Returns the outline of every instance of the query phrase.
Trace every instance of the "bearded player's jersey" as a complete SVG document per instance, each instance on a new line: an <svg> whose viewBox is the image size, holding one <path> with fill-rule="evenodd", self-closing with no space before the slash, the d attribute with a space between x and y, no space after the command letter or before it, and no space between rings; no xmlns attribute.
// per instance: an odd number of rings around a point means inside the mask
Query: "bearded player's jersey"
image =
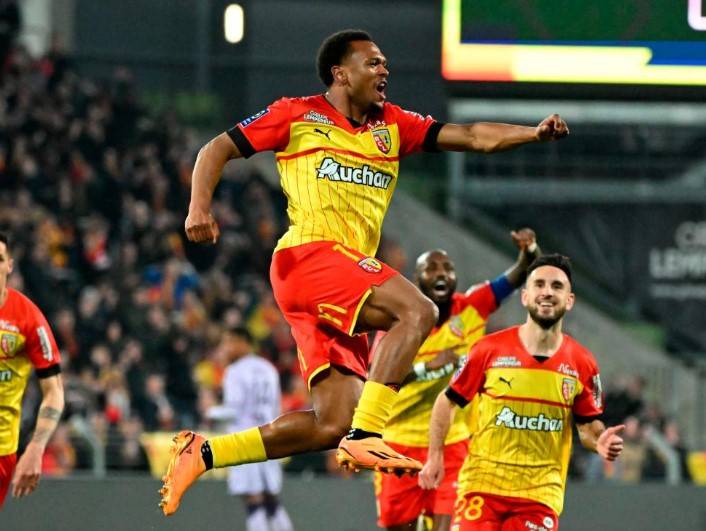
<svg viewBox="0 0 706 531"><path fill-rule="evenodd" d="M537 361L524 347L519 337L519 327L513 327L485 337L475 344L464 367L453 379L445 394L462 407L478 393L478 428L469 446L469 454L459 475L459 495L476 492L524 498L545 504L560 514L563 507L564 491L572 440L572 417L583 422L601 414L603 410L601 384L597 364L591 353L566 334L558 351L544 362Z"/></svg>
<svg viewBox="0 0 706 531"><path fill-rule="evenodd" d="M7 299L0 309L0 455L8 455L16 452L19 440L20 415L22 398L32 367L37 371L38 376L43 377L51 376L59 373L60 356L51 330L41 311L27 297L9 287Z"/></svg>
<svg viewBox="0 0 706 531"><path fill-rule="evenodd" d="M452 294L450 317L440 326L434 328L422 345L413 362L428 362L443 350L452 350L460 357L465 356L472 345L484 335L487 318L497 307L496 296L488 282L465 293ZM429 447L429 427L433 405L438 395L448 384L452 376L453 368L448 374L440 377L432 373L428 378L422 377L405 385L401 388L384 432L384 439L404 446ZM452 444L468 438L469 432L465 415L457 414L450 428L444 444Z"/></svg>
<svg viewBox="0 0 706 531"><path fill-rule="evenodd" d="M271 150L275 152L282 187L288 201L289 229L278 243L277 250L316 241L336 241L367 255L374 255L380 239L382 222L396 185L400 158L414 152L435 149L437 135L441 125L430 117L407 111L386 102L382 108L371 111L365 123L356 126L334 108L323 95L298 98L283 98L229 130L228 134L245 158L256 152Z"/></svg>

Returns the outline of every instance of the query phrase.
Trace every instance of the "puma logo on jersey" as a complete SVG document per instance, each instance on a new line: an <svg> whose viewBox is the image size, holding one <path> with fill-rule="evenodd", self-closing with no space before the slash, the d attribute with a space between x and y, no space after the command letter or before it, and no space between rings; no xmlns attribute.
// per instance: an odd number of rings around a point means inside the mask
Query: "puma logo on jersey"
<svg viewBox="0 0 706 531"><path fill-rule="evenodd" d="M504 377L500 376L499 379L499 381L505 383L511 390L512 388L511 382L515 379L513 378L512 378L509 380L505 379Z"/></svg>
<svg viewBox="0 0 706 531"><path fill-rule="evenodd" d="M329 135L331 131L329 128L329 130L324 132L324 131L318 128L316 128L315 127L314 132L324 136L330 141L330 139Z"/></svg>
<svg viewBox="0 0 706 531"><path fill-rule="evenodd" d="M322 179L326 178L331 181L339 181L352 183L387 190L394 177L390 175L382 172L376 171L366 164L360 167L345 166L331 157L327 157L322 160L320 165L317 169L317 178Z"/></svg>

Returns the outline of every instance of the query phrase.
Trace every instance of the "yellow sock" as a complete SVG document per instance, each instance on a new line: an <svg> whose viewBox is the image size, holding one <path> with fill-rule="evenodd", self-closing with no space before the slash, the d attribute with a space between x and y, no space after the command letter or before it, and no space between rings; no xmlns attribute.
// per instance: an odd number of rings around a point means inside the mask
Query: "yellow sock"
<svg viewBox="0 0 706 531"><path fill-rule="evenodd" d="M261 434L259 428L255 427L244 431L226 435L214 437L208 440L213 457L213 467L217 468L248 463L267 461L267 457Z"/></svg>
<svg viewBox="0 0 706 531"><path fill-rule="evenodd" d="M370 432L381 434L390 416L390 412L397 398L397 393L387 386L373 381L366 381L363 388L362 394L354 413L352 424L352 428L364 430Z"/></svg>

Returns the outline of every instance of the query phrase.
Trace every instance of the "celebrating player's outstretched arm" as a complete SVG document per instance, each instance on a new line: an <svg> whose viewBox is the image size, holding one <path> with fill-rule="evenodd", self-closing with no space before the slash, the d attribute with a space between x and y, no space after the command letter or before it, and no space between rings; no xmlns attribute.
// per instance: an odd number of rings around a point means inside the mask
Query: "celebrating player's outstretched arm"
<svg viewBox="0 0 706 531"><path fill-rule="evenodd" d="M443 151L472 151L490 153L506 151L528 143L558 140L567 136L570 132L566 123L557 113L546 118L535 127L487 122L480 122L462 125L456 124L446 124L440 129L437 139L437 147Z"/></svg>

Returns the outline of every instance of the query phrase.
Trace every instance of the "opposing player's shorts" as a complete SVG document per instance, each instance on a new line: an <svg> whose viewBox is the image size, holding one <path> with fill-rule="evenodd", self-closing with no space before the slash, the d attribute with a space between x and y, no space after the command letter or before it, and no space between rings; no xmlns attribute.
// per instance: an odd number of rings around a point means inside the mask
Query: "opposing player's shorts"
<svg viewBox="0 0 706 531"><path fill-rule="evenodd" d="M444 457L445 475L441 484L437 489L429 490L422 489L418 484L418 477L411 477L407 475L399 477L393 474L384 474L377 472L375 476L375 491L379 526L385 528L404 524L415 520L422 514L431 515L435 514L444 515L452 515L456 498L457 477L468 451L468 439L460 442L444 446ZM428 448L409 447L387 442L390 447L407 456L423 462L427 460Z"/></svg>
<svg viewBox="0 0 706 531"><path fill-rule="evenodd" d="M9 489L15 468L18 454L14 453L0 457L0 508L1 508Z"/></svg>
<svg viewBox="0 0 706 531"><path fill-rule="evenodd" d="M282 486L282 469L279 461L273 460L268 461L246 464L229 468L228 479L228 490L231 495L252 495L266 493L277 495L281 492Z"/></svg>
<svg viewBox="0 0 706 531"><path fill-rule="evenodd" d="M558 531L558 516L552 509L545 505L528 499L471 492L457 499L450 531Z"/></svg>
<svg viewBox="0 0 706 531"><path fill-rule="evenodd" d="M301 372L310 388L313 377L332 365L342 366L364 378L368 375L368 343L366 335L353 335L359 312L372 290L372 286L378 286L399 273L377 259L367 256L336 242L326 241L309 243L279 250L274 254L270 271L270 277L275 299L292 329L292 333L297 345Z"/></svg>

